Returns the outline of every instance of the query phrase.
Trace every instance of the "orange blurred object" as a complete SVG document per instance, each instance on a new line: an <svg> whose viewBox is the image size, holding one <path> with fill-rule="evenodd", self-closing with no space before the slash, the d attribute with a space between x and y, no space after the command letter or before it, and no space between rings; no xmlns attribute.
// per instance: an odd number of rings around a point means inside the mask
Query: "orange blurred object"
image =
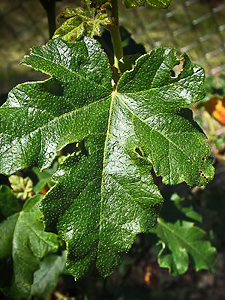
<svg viewBox="0 0 225 300"><path fill-rule="evenodd" d="M225 98L219 98L215 96L214 96L210 98L210 100L205 103L205 106L208 113L218 121L222 124L225 125Z"/></svg>
<svg viewBox="0 0 225 300"><path fill-rule="evenodd" d="M146 284L146 285L150 286L151 284L152 269L151 266L150 267L149 265L145 267L144 280Z"/></svg>

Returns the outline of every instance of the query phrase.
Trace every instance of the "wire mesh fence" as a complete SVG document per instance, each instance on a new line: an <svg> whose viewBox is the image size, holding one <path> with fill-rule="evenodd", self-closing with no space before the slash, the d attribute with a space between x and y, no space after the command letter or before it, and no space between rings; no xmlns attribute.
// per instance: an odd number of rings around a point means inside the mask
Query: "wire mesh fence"
<svg viewBox="0 0 225 300"><path fill-rule="evenodd" d="M186 52L191 56L193 60L205 67L208 74L215 74L225 69L225 1L199 0L172 0L171 6L166 10L162 10L149 7L143 8L136 8L132 10L134 18L139 26L132 25L128 19L128 15L124 11L122 22L132 31L134 38L144 42L147 50L155 47L166 46L170 46L178 48L182 52Z"/></svg>
<svg viewBox="0 0 225 300"><path fill-rule="evenodd" d="M203 66L208 74L215 74L220 72L225 69L225 0L172 0L170 7L166 10L154 8L149 6L126 10L121 4L121 25L127 26L136 41L144 43L147 50L157 47L166 46L178 48L182 52L187 52L192 59ZM46 13L38 0L1 0L0 9L0 58L1 62L0 79L0 93L6 92L16 84L25 80L34 79L38 79L41 75L26 68L18 65L25 53L29 53L29 48L33 45L44 44L48 39L48 29ZM65 0L61 2L57 2L57 13L63 10L64 7L69 6L70 2L74 5L74 1L69 0Z"/></svg>

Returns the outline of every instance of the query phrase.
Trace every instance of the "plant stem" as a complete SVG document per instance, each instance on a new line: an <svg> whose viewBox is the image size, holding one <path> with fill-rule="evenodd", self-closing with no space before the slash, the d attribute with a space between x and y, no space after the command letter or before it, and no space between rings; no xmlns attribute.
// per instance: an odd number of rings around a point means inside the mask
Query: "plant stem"
<svg viewBox="0 0 225 300"><path fill-rule="evenodd" d="M114 52L114 65L119 71L119 60L123 57L123 53L122 42L119 27L118 7L118 0L113 0L111 1L112 7L112 12L111 16L112 20L112 24L107 27L109 29L113 46Z"/></svg>
<svg viewBox="0 0 225 300"><path fill-rule="evenodd" d="M55 6L56 0L40 0L40 2L45 10L47 15L48 20L49 34L49 38L51 39L56 29L56 21L55 10Z"/></svg>

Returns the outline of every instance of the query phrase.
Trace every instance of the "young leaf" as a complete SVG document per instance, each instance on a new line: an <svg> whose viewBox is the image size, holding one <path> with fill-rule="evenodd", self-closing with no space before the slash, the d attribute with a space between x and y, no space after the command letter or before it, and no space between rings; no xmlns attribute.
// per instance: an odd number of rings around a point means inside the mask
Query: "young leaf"
<svg viewBox="0 0 225 300"><path fill-rule="evenodd" d="M111 22L110 19L105 10L101 10L97 11L96 8L88 7L88 9L77 8L75 9L67 9L66 12L61 14L60 18L65 20L61 26L56 30L53 38L56 38L60 37L66 40L71 41L76 41L81 39L85 36L93 37L102 35L102 26L106 26L112 23Z"/></svg>
<svg viewBox="0 0 225 300"><path fill-rule="evenodd" d="M196 271L203 269L213 270L216 260L216 249L212 247L209 241L206 241L206 233L201 229L197 227L191 222L183 221L181 224L179 220L174 224L166 222L159 218L156 228L153 230L161 240L162 248L158 256L158 262L161 267L167 267L172 275L177 275L185 273L187 271L189 262L189 255L192 257L195 264Z"/></svg>
<svg viewBox="0 0 225 300"><path fill-rule="evenodd" d="M198 222L202 222L202 217L194 208L191 204L190 201L185 201L185 199L181 198L180 198L178 194L174 193L171 197L170 202L174 203L175 207L187 217ZM165 205L164 208L165 210Z"/></svg>
<svg viewBox="0 0 225 300"><path fill-rule="evenodd" d="M174 49L163 48L154 50L138 59L133 70L124 73L113 91L111 84L111 70L106 56L96 41L85 37L83 41L71 43L58 39L51 40L46 46L33 48L30 55L25 57L24 63L51 75L51 78L43 82L28 83L19 85L12 90L7 101L0 110L2 135L0 167L3 173L14 172L31 164L37 164L42 170L50 165L57 152L69 143L84 140L83 154L68 157L53 177L55 185L44 198L43 209L47 227L57 229L59 236L66 241L68 252L67 267L77 279L84 274L95 261L100 274L107 275L118 262L120 253L129 250L136 235L141 232L149 231L155 223L162 202L162 198L149 172L153 166L156 175L161 176L166 184L175 184L185 181L190 185L203 185L213 177L209 147L206 143L204 135L193 121L192 116L187 107L203 97L203 86L204 72L199 66L192 64L186 54L183 69L177 77L170 77L171 71L179 62Z"/></svg>
<svg viewBox="0 0 225 300"><path fill-rule="evenodd" d="M160 8L166 8L170 5L171 1L172 0L123 0L124 5L128 8L142 6L146 3L152 6L154 6Z"/></svg>

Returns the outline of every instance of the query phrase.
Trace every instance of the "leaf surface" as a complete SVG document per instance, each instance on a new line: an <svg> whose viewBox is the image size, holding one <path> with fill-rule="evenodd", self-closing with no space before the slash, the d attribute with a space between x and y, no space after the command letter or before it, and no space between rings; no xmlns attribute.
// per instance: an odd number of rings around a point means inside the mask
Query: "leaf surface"
<svg viewBox="0 0 225 300"><path fill-rule="evenodd" d="M0 223L0 230L1 234L0 239L0 259L1 259L10 255L11 255L12 249L12 245L13 235L16 223L19 215L17 213L13 215L7 218L7 219Z"/></svg>
<svg viewBox="0 0 225 300"><path fill-rule="evenodd" d="M62 255L61 256L59 255L53 254L46 256L40 264L40 268L34 273L34 280L31 289L31 294L32 296L41 297L45 297L55 289L58 282L59 277L63 272L65 268L66 258L66 251L63 251Z"/></svg>
<svg viewBox="0 0 225 300"><path fill-rule="evenodd" d="M166 222L159 218L156 228L153 230L161 240L162 248L158 256L159 265L162 267L167 267L172 275L177 275L185 273L187 271L189 262L189 255L191 256L195 264L196 271L203 269L207 269L212 271L215 265L216 259L216 249L211 246L210 242L206 240L206 233L201 229L197 227L191 222L183 221L181 224L179 220L175 224Z"/></svg>
<svg viewBox="0 0 225 300"><path fill-rule="evenodd" d="M94 263L102 275L107 276L119 261L120 253L128 251L138 233L149 231L155 224L162 202L162 198L150 172L153 167L157 176L161 176L166 184L176 184L185 181L190 185L203 185L213 177L209 146L205 141L205 136L194 122L188 106L202 98L204 73L200 67L191 63L187 55L184 55L185 62L181 73L176 77L171 77L171 71L179 62L174 49L163 48L154 50L138 59L133 69L124 73L114 90L111 85L111 71L107 57L96 41L85 37L82 41L71 43L58 39L51 40L46 46L33 48L30 55L25 57L24 64L49 74L51 78L43 82L28 83L19 85L12 90L7 101L0 110L2 138L0 168L6 174L36 163L41 169L50 166L58 150L62 149L65 145L83 140L82 153L69 155L53 176L54 186L43 199L43 209L47 228L56 229L59 235L66 243L68 252L67 267L76 278L81 277Z"/></svg>
<svg viewBox="0 0 225 300"><path fill-rule="evenodd" d="M40 203L41 197L38 195L28 199L22 211L9 217L0 224L1 232L1 236L0 243L1 247L0 254L0 258L4 258L4 264L7 262L6 269L11 269L11 255L13 262L13 272L14 274L12 282L7 283L7 288L4 286L3 292L7 295L16 299L21 299L28 298L33 280L33 273L39 268L40 260L49 253L56 252L58 249L58 240L56 234L44 232L44 225L40 218L41 218L42 214L40 210Z"/></svg>
<svg viewBox="0 0 225 300"><path fill-rule="evenodd" d="M17 287L21 294L21 297L29 294L31 285L33 280L33 275L34 271L38 268L39 260L43 258L43 257L50 252L56 252L58 248L58 242L56 234L44 232L44 225L41 221L40 218L42 214L39 207L40 205L40 198L38 194L25 203L24 210L20 214L17 221L14 232L13 241L13 249L12 253L14 265L15 281Z"/></svg>
<svg viewBox="0 0 225 300"><path fill-rule="evenodd" d="M2 185L1 187L0 185L0 221L1 221L14 214L20 211L22 207L19 202L15 195L13 194L11 189L7 186L6 185Z"/></svg>

